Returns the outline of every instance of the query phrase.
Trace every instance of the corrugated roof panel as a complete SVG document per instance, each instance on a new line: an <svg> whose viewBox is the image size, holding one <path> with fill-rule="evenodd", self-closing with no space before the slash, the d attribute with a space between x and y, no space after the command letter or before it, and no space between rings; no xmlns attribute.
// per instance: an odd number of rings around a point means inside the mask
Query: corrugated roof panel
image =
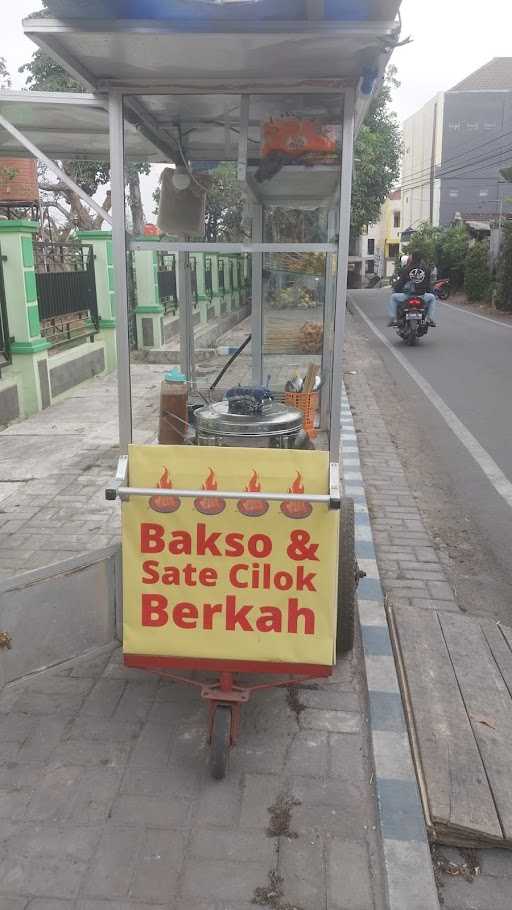
<svg viewBox="0 0 512 910"><path fill-rule="evenodd" d="M0 95L0 113L36 146L50 157L61 159L70 158L89 160L93 159L108 160L110 156L108 116L105 106L91 95L66 93L14 92L2 91ZM165 160L165 156L131 124L125 122L125 148L127 158L131 160L148 160L156 162ZM20 154L26 158L31 153L5 130L0 127L0 157L7 157Z"/></svg>

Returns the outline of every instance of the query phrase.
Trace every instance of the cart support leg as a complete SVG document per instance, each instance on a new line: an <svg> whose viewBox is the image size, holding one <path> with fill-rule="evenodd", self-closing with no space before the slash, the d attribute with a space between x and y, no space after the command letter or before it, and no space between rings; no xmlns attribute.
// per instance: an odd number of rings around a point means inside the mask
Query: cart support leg
<svg viewBox="0 0 512 910"><path fill-rule="evenodd" d="M330 430L330 461L339 461L339 454L341 438L340 426L341 412L343 366L343 352L347 287L350 224L351 192L353 156L354 124L354 89L347 89L344 98L343 138L339 214L338 265L334 335L333 369L339 377L339 381L333 382Z"/></svg>
<svg viewBox="0 0 512 910"><path fill-rule="evenodd" d="M132 440L132 421L131 398L130 361L128 325L127 256L125 217L124 141L123 106L123 95L112 91L109 96L110 163L111 167L112 235L113 257L115 279L117 360L120 455L127 454L128 446Z"/></svg>
<svg viewBox="0 0 512 910"><path fill-rule="evenodd" d="M255 385L259 386L263 384L263 359L262 288L262 281L263 255L255 252L252 256L252 292L251 325L252 378ZM263 210L261 205L252 205L252 242L263 242Z"/></svg>

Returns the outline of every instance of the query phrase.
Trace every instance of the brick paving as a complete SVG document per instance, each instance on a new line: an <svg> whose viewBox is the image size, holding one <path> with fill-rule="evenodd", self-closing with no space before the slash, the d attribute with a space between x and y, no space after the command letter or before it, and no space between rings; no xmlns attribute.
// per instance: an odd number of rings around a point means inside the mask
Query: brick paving
<svg viewBox="0 0 512 910"><path fill-rule="evenodd" d="M459 611L459 606L448 580L444 565L449 556L436 546L422 519L397 449L386 427L385 417L375 399L369 380L380 384L391 382L378 356L366 340L364 326L348 314L346 344L345 379L360 451L364 482L369 506L382 585L388 599L393 604L440 611ZM486 849L473 854L453 848L440 847L441 867L453 862L452 870L459 869L459 874L438 874L440 901L443 910L509 910L512 906L512 856L509 850ZM466 873L468 861L477 863L478 871L476 877Z"/></svg>
<svg viewBox="0 0 512 910"><path fill-rule="evenodd" d="M233 752L228 779L215 783L207 771L206 708L195 689L122 667L119 648L75 661L5 688L0 698L0 910L200 910L249 910L256 896L260 906L283 910L383 910L380 864L366 722L366 691L359 648L339 664L332 680L299 688L296 700L284 688L258 693L243 709L240 742Z"/></svg>
<svg viewBox="0 0 512 910"><path fill-rule="evenodd" d="M104 489L114 475L118 457L117 394L117 375L110 375L85 381L59 403L28 419L12 425L0 432L0 580L120 542L120 504L105 501ZM131 363L134 442L154 443L158 430L159 398L160 383L166 364ZM284 387L285 381L299 371L305 375L308 363L319 358L303 355L269 355L264 358L264 370L276 388ZM222 388L251 382L251 354L240 358L227 373ZM198 372L198 384L206 389L228 358L223 356L214 358ZM219 338L219 345L238 345L250 331L249 319Z"/></svg>
<svg viewBox="0 0 512 910"><path fill-rule="evenodd" d="M381 578L384 590L393 604L440 610L459 610L458 605L431 537L424 524L400 460L399 455L386 427L385 418L376 401L365 374L365 366L375 356L352 318L348 316L346 347L345 380L353 414L363 467L363 472Z"/></svg>

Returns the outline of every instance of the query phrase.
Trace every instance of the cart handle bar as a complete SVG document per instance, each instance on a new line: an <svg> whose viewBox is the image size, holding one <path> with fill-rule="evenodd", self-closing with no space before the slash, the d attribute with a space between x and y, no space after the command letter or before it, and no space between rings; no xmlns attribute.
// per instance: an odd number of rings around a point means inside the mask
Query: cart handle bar
<svg viewBox="0 0 512 910"><path fill-rule="evenodd" d="M116 492L120 499L124 499L130 496L159 497L194 498L202 498L238 500L262 500L282 502L286 501L331 504L331 498L329 494L306 494L245 492L225 491L169 489L153 488L119 487Z"/></svg>

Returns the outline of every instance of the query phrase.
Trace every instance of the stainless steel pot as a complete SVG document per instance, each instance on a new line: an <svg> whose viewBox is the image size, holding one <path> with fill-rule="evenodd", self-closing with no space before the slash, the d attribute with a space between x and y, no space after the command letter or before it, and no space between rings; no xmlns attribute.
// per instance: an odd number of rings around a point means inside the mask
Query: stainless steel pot
<svg viewBox="0 0 512 910"><path fill-rule="evenodd" d="M304 448L308 437L303 430L303 414L299 410L275 401L265 404L261 413L249 414L230 413L228 400L206 406L195 411L196 441L198 445L264 448Z"/></svg>

